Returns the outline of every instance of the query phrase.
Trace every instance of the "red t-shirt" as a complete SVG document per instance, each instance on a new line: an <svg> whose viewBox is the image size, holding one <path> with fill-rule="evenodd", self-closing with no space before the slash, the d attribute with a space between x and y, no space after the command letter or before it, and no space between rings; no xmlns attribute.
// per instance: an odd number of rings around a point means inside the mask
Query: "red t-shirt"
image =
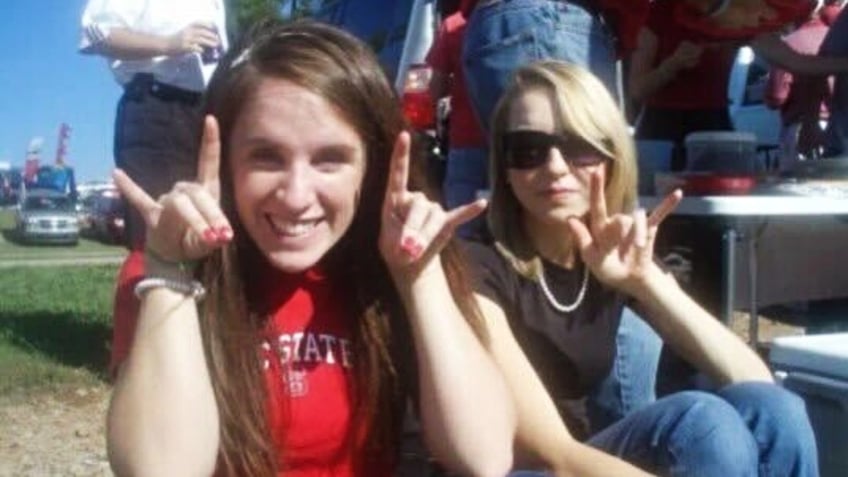
<svg viewBox="0 0 848 477"><path fill-rule="evenodd" d="M356 475L357 457L362 455L364 432L353 420L354 390L353 384L355 359L353 355L352 340L354 323L348 311L350 307L343 288L334 286L332 282L313 270L300 276L284 278L278 285L276 311L268 320L260 348L269 394L268 411L271 433L280 454L280 477L323 477ZM372 467L358 475L378 476L391 474L389 458L380 466Z"/></svg>
<svg viewBox="0 0 848 477"><path fill-rule="evenodd" d="M345 289L313 270L296 276L266 277L259 281L264 290L259 291L270 298L266 308L276 310L268 320L258 350L264 368L269 400L268 407L269 428L280 457L280 477L319 477L354 476L363 444L364 428L353 421L353 367L355 363L351 345L354 322L348 311ZM130 255L119 275L116 299L111 366L113 370L126 359L133 337L140 304L133 294L133 286L143 275L143 253L137 252ZM363 476L392 476L392 458L388 455L380 462L369 462L367 468L357 474Z"/></svg>
<svg viewBox="0 0 848 477"><path fill-rule="evenodd" d="M459 11L447 17L443 22L436 39L428 53L426 60L430 67L450 78L451 114L449 129L448 133L450 146L457 148L482 148L486 146L485 136L473 111L468 94L461 59L463 38L466 24L465 16Z"/></svg>
<svg viewBox="0 0 848 477"><path fill-rule="evenodd" d="M774 16L762 18L759 26L729 29L716 26L711 19L697 13L688 5L678 0L655 0L651 5L647 26L657 37L657 55L653 66L657 66L674 53L678 46L684 41L706 46L697 66L679 71L674 79L651 97L646 103L651 107L679 109L718 109L726 107L729 77L738 46L760 34L770 32L803 18L810 13L810 2L793 0L765 0L774 11Z"/></svg>
<svg viewBox="0 0 848 477"><path fill-rule="evenodd" d="M622 56L636 47L639 33L647 17L650 0L596 0L598 6L603 13L605 18L615 30L618 46L618 53ZM471 13L480 0L462 0L460 9L467 19Z"/></svg>

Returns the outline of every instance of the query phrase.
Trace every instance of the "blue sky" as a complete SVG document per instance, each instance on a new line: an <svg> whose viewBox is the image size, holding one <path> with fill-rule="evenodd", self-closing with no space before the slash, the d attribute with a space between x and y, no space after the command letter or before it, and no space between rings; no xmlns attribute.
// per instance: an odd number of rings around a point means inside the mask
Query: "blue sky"
<svg viewBox="0 0 848 477"><path fill-rule="evenodd" d="M4 0L0 17L0 43L3 53L0 59L0 161L22 166L31 137L43 137L42 163L54 162L59 124L66 121L72 128L68 149L68 162L75 167L78 181L108 178L113 167L112 144L115 107L121 92L102 57L82 55L77 52L80 17L86 0Z"/></svg>

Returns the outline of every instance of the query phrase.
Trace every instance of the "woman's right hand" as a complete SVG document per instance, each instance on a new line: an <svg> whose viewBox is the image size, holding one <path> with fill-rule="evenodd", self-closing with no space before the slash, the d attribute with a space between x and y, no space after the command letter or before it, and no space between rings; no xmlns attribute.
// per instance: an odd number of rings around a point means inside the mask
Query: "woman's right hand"
<svg viewBox="0 0 848 477"><path fill-rule="evenodd" d="M192 182L177 182L170 191L155 201L125 173L118 168L112 173L116 185L126 199L143 217L147 227L146 248L164 260L178 262L200 259L233 239L233 231L219 204L220 196L219 168L220 164L220 141L217 121L211 116L207 116L204 121L203 137L199 153L197 179Z"/></svg>

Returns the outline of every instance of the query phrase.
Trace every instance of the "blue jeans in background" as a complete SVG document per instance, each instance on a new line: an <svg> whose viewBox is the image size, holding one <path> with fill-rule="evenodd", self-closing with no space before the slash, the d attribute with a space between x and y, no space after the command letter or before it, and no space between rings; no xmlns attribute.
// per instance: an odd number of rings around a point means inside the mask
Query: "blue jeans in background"
<svg viewBox="0 0 848 477"><path fill-rule="evenodd" d="M543 59L557 59L584 66L595 74L616 97L616 53L613 35L600 16L566 0L481 0L470 17L465 34L462 59L470 99L483 128L488 131L492 112L514 70L533 61Z"/></svg>
<svg viewBox="0 0 848 477"><path fill-rule="evenodd" d="M616 336L616 353L610 374L587 398L587 413L592 434L596 433L636 410L653 403L656 399L656 381L659 359L663 344L661 339L651 327L629 308L625 307L622 312L621 321Z"/></svg>
<svg viewBox="0 0 848 477"><path fill-rule="evenodd" d="M670 476L707 477L787 476L798 477L813 477L819 475L815 440L802 398L772 383L747 382L726 386L714 394L700 391L684 391L662 398L651 405L638 410L589 439L588 444L617 456L646 470Z"/></svg>
<svg viewBox="0 0 848 477"><path fill-rule="evenodd" d="M443 195L446 208L451 209L470 203L477 199L479 191L488 190L488 150L484 148L451 148L448 153L446 170L443 186ZM461 225L456 231L459 236L468 239L478 238L486 231L485 212L473 220Z"/></svg>

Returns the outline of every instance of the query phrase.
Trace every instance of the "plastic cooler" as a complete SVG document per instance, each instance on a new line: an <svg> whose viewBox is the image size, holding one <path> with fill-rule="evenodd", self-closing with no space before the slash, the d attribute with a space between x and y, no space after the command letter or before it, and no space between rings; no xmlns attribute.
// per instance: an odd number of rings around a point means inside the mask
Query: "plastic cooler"
<svg viewBox="0 0 848 477"><path fill-rule="evenodd" d="M776 338L770 352L770 363L784 387L798 394L805 400L809 417L816 435L821 477L843 477L848 475L848 333L827 334Z"/></svg>
<svg viewBox="0 0 848 477"><path fill-rule="evenodd" d="M753 174L759 172L762 168L759 163L756 150L757 144L756 136L746 132L724 131L699 131L688 134L685 139L687 171L710 172L725 175L738 175Z"/></svg>

